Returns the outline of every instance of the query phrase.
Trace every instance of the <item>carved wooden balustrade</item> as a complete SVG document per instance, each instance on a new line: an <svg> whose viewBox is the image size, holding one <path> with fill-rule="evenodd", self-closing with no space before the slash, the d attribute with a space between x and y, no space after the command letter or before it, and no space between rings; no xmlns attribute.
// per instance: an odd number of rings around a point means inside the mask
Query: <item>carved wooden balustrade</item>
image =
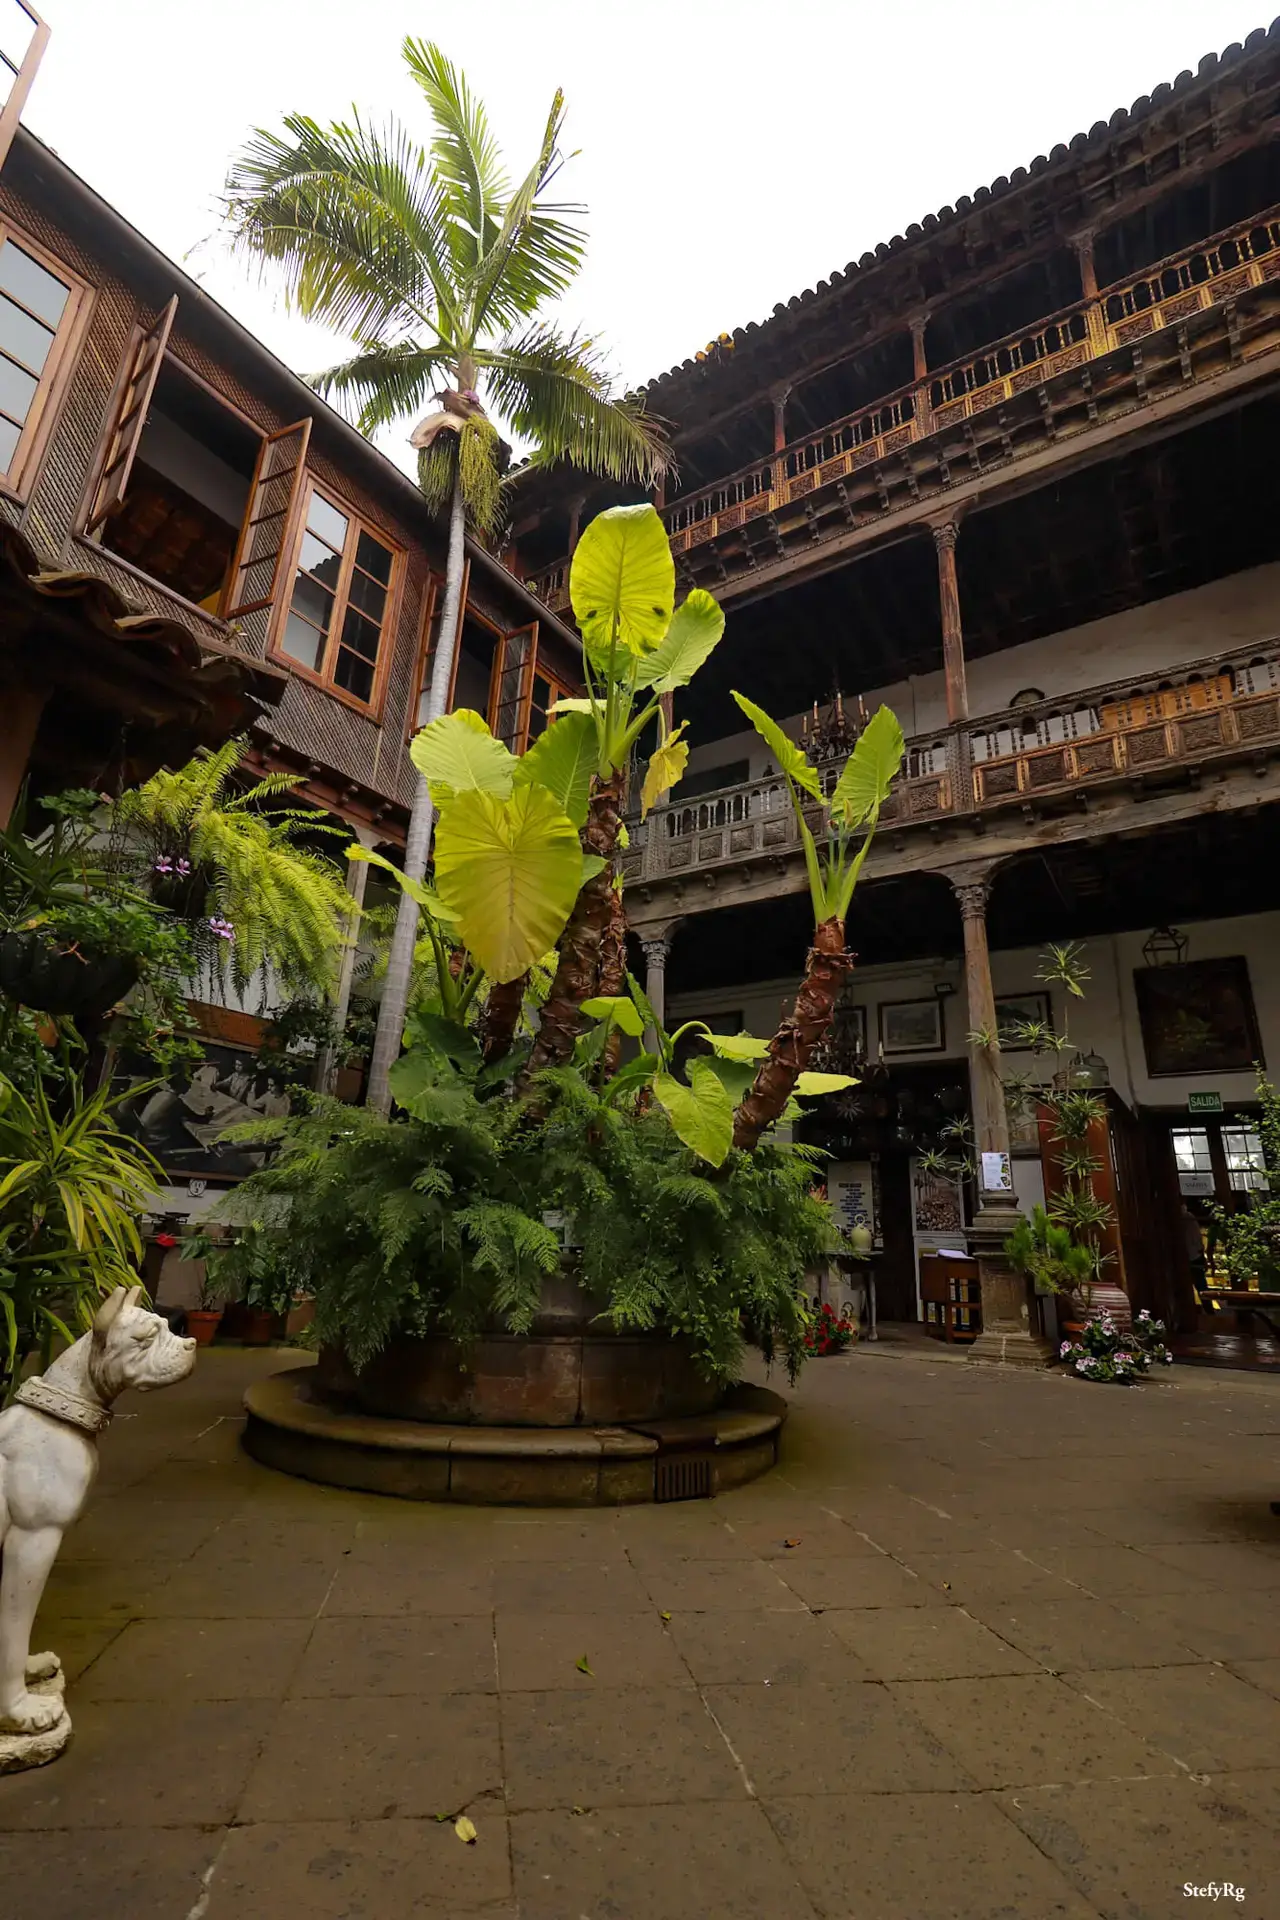
<svg viewBox="0 0 1280 1920"><path fill-rule="evenodd" d="M926 377L662 509L676 556L758 521L777 540L776 514L825 488L838 488L859 471L901 456L903 451L1067 375L1090 366L1167 329L1184 329L1194 316L1235 301L1241 294L1280 279L1280 207L1276 207L1044 319ZM568 606L566 561L531 578L529 585L554 611ZM1183 379L1189 378L1184 335L1180 342ZM1085 393L1082 406L1094 415L1094 395Z"/></svg>
<svg viewBox="0 0 1280 1920"><path fill-rule="evenodd" d="M1280 640L1205 657L1169 673L1129 678L1070 696L1021 706L909 741L906 765L882 814L882 827L895 830L982 815L997 809L1072 799L1083 789L1110 781L1185 777L1209 762L1280 750L1280 646ZM671 880L723 866L786 857L799 849L797 823L785 781L774 775L657 809L644 823L633 822L623 872L633 884ZM839 770L832 768L822 778L828 792Z"/></svg>

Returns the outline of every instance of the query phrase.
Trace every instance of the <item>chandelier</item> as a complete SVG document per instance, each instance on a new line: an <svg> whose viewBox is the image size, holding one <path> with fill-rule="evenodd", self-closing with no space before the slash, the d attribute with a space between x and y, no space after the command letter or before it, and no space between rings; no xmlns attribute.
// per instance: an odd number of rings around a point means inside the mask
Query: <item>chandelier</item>
<svg viewBox="0 0 1280 1920"><path fill-rule="evenodd" d="M1184 964L1189 946L1188 937L1176 928L1166 925L1155 928L1144 945L1142 951L1148 967L1175 966Z"/></svg>
<svg viewBox="0 0 1280 1920"><path fill-rule="evenodd" d="M836 690L824 708L815 700L811 714L806 713L802 718L801 744L814 762L820 765L830 760L846 758L852 750L868 719L862 696L857 695L856 708L852 698L847 710L842 693Z"/></svg>

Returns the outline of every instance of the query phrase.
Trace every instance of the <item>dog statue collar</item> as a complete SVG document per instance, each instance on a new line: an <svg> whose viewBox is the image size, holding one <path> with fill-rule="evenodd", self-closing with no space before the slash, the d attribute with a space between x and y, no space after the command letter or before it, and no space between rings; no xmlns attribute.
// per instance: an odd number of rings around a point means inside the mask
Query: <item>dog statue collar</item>
<svg viewBox="0 0 1280 1920"><path fill-rule="evenodd" d="M15 1396L15 1400L89 1433L99 1433L112 1421L112 1409L37 1375L21 1384Z"/></svg>

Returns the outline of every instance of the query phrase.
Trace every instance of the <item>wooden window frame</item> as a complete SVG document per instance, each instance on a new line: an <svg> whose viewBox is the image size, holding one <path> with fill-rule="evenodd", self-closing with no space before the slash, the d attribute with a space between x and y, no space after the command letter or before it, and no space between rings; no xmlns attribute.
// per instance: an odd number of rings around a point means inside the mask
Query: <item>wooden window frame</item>
<svg viewBox="0 0 1280 1920"><path fill-rule="evenodd" d="M135 326L120 367L100 441L81 529L87 537L95 533L122 507L178 307L178 295L173 295L148 326Z"/></svg>
<svg viewBox="0 0 1280 1920"><path fill-rule="evenodd" d="M445 578L432 570L424 589L414 676L407 718L407 738L411 739L420 729L417 718L422 695L426 687L435 651L431 643L431 626L437 605L442 603L446 587ZM462 587L459 599L458 619L455 642L459 639L468 604L471 562L469 556L464 559ZM458 654L456 643L446 710L452 708L457 676Z"/></svg>
<svg viewBox="0 0 1280 1920"><path fill-rule="evenodd" d="M226 621L248 617L252 613L277 606L284 576L292 573L292 556L297 549L299 528L305 515L300 516L300 505L307 493L310 478L306 466L312 423L310 415L263 435L231 564L220 616ZM246 559L254 529L270 516L256 514L259 498L266 486L290 475L287 503L279 515L282 525L267 593L239 601L242 572L262 561ZM273 449L292 436L299 436L295 465L280 472L264 472Z"/></svg>
<svg viewBox="0 0 1280 1920"><path fill-rule="evenodd" d="M582 681L568 682L560 671L546 663L535 644L527 696L522 720L522 751L527 750L532 711L532 693L534 677L542 677L553 689L553 699L550 705L554 707L556 697L582 697ZM550 707L548 713L548 725L552 724Z"/></svg>
<svg viewBox="0 0 1280 1920"><path fill-rule="evenodd" d="M16 65L6 52L0 51L0 65L9 70L14 78L0 112L0 166L7 156L36 73L40 65L51 34L50 27L26 0L16 0L16 4L32 23L33 33L21 62Z"/></svg>
<svg viewBox="0 0 1280 1920"><path fill-rule="evenodd" d="M285 550L287 562L279 574L268 640L268 657L298 678L320 688L332 698L380 724L400 616L407 552L402 545L313 472L307 472L294 509L294 522ZM281 644L289 613L295 576L311 500L316 493L348 520L348 534L334 596L333 628L326 638L326 652L338 653L341 622L347 610L350 580L359 533L366 532L392 554L392 566L371 695L367 702L334 682L329 672L316 672L285 652Z"/></svg>
<svg viewBox="0 0 1280 1920"><path fill-rule="evenodd" d="M514 640L528 634L531 638L526 659L523 664L521 682L516 702L515 740L505 742L513 753L521 754L527 749L533 680L537 662L540 623L537 617L502 634L496 654L491 682L488 723L496 735L502 681L505 670L507 646Z"/></svg>
<svg viewBox="0 0 1280 1920"><path fill-rule="evenodd" d="M0 470L0 493L25 502L46 446L52 424L69 385L92 302L93 288L55 255L27 235L17 223L0 216L0 245L8 239L68 287L68 297L26 418L7 470Z"/></svg>

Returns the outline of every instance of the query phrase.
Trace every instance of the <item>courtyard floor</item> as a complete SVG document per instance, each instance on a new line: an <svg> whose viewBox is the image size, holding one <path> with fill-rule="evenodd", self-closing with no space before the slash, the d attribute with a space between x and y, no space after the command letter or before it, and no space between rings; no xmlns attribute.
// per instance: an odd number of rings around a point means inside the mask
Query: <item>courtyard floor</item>
<svg viewBox="0 0 1280 1920"><path fill-rule="evenodd" d="M857 1920L1134 1920L1203 1911L1226 1882L1225 1910L1262 1920L1280 1915L1280 1518L1280 1381L1186 1369L1134 1391L994 1371L887 1345L812 1364L795 1396L779 1472L717 1501L606 1512L439 1509L329 1491L260 1469L237 1446L243 1385L298 1356L212 1350L182 1388L126 1404L104 1441L102 1482L52 1577L34 1644L61 1653L76 1739L60 1763L0 1782L0 1911L6 1920ZM453 1823L465 1811L478 1837L464 1845Z"/></svg>

